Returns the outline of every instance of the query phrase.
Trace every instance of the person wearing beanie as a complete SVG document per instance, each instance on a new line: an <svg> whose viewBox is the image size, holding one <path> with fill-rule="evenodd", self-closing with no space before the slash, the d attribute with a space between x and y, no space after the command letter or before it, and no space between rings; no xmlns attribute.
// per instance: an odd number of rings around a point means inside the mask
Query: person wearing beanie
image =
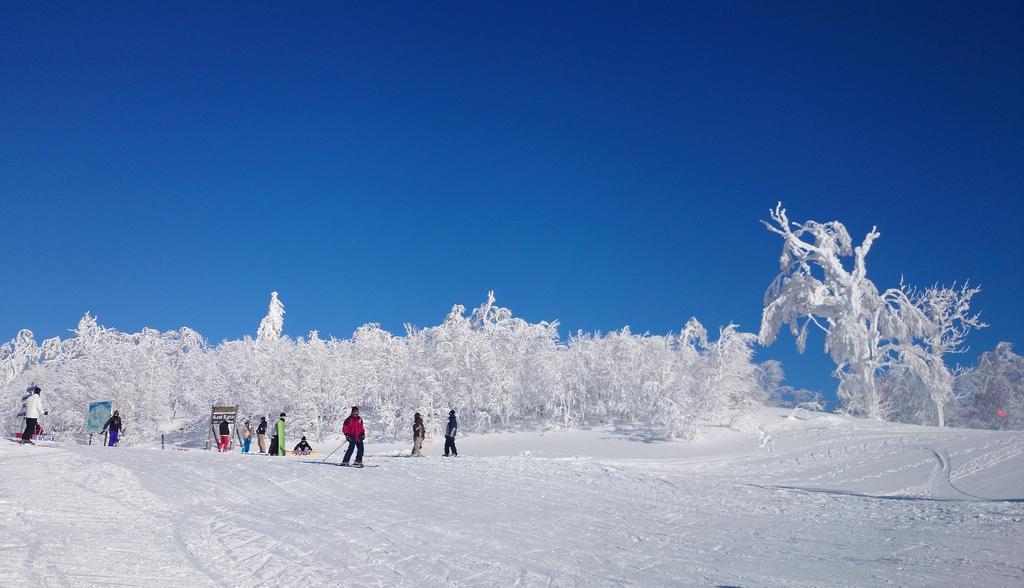
<svg viewBox="0 0 1024 588"><path fill-rule="evenodd" d="M260 422L256 431L259 449L259 453L263 454L267 453L266 440L266 432L268 425L266 418L266 416L261 416Z"/></svg>
<svg viewBox="0 0 1024 588"><path fill-rule="evenodd" d="M293 454L298 455L307 455L312 452L312 448L307 441L305 436L302 436L300 442L294 447Z"/></svg>
<svg viewBox="0 0 1024 588"><path fill-rule="evenodd" d="M418 457L422 457L421 449L423 441L425 437L425 427L420 413L416 412L414 416L414 423L413 427L414 439L414 446L412 452L412 456Z"/></svg>
<svg viewBox="0 0 1024 588"><path fill-rule="evenodd" d="M451 455L456 457L458 456L455 444L455 438L457 434L458 424L455 411L454 410L450 410L445 436L444 457L448 457L450 452Z"/></svg>
<svg viewBox="0 0 1024 588"><path fill-rule="evenodd" d="M362 460L364 449L363 442L365 438L365 431L362 420L359 415L359 407L353 406L350 415L344 420L343 429L342 431L348 442L348 447L343 459L342 464L347 466L354 450L356 451L355 467L363 467Z"/></svg>
<svg viewBox="0 0 1024 588"><path fill-rule="evenodd" d="M286 456L286 448L285 433L286 427L285 420L286 414L282 412L279 419L276 424L275 427L277 442L277 456Z"/></svg>
<svg viewBox="0 0 1024 588"><path fill-rule="evenodd" d="M49 414L45 408L41 396L41 388L37 386L33 386L31 392L32 392L25 401L25 428L21 439L21 443L26 444L34 444L31 440L36 431L38 420L41 416Z"/></svg>

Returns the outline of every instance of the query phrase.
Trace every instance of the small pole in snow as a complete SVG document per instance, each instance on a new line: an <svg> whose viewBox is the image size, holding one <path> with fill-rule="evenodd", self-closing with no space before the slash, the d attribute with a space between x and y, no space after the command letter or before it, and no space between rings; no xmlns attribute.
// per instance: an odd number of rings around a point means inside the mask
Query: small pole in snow
<svg viewBox="0 0 1024 588"><path fill-rule="evenodd" d="M162 432L161 437L161 449L164 450L165 435Z"/></svg>
<svg viewBox="0 0 1024 588"><path fill-rule="evenodd" d="M93 438L94 433L90 433L89 435L88 444L89 445L91 446Z"/></svg>

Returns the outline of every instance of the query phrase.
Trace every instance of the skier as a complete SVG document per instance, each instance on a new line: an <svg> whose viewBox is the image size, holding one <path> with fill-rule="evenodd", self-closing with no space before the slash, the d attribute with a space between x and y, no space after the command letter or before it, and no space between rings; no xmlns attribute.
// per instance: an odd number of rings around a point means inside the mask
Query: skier
<svg viewBox="0 0 1024 588"><path fill-rule="evenodd" d="M293 453L297 455L307 455L312 452L312 448L307 441L305 436L302 436L299 444L294 447Z"/></svg>
<svg viewBox="0 0 1024 588"><path fill-rule="evenodd" d="M120 415L118 410L115 410L110 418L105 423L101 432L109 434L107 445L111 447L116 446L119 440L120 434L124 429Z"/></svg>
<svg viewBox="0 0 1024 588"><path fill-rule="evenodd" d="M448 457L450 451L452 456L458 456L455 444L455 438L457 434L458 424L455 411L454 410L450 410L446 431L445 438L444 457Z"/></svg>
<svg viewBox="0 0 1024 588"><path fill-rule="evenodd" d="M359 415L359 407L353 406L350 414L345 420L343 426L343 433L348 441L349 445L343 458L342 465L349 465L349 461L354 449L357 450L354 467L363 467L362 460L364 448L363 443L365 436L365 431L362 420Z"/></svg>
<svg viewBox="0 0 1024 588"><path fill-rule="evenodd" d="M31 440L33 435L36 431L38 419L43 415L48 415L48 410L45 410L41 396L41 387L34 386L31 394L25 403L25 428L22 436L21 443L26 444L34 444Z"/></svg>
<svg viewBox="0 0 1024 588"><path fill-rule="evenodd" d="M259 449L260 453L263 454L267 453L265 435L268 424L265 416L261 416L261 419L256 431Z"/></svg>
<svg viewBox="0 0 1024 588"><path fill-rule="evenodd" d="M414 424L413 428L414 438L414 445L411 456L422 457L421 449L423 441L425 437L425 427L421 415L417 412L414 416Z"/></svg>
<svg viewBox="0 0 1024 588"><path fill-rule="evenodd" d="M230 439L230 428L226 417L223 417L219 427L220 440L218 444L218 452L227 452Z"/></svg>
<svg viewBox="0 0 1024 588"><path fill-rule="evenodd" d="M248 453L250 448L253 432L251 421L247 417L244 422L243 432L242 434L243 438L243 442L242 453Z"/></svg>
<svg viewBox="0 0 1024 588"><path fill-rule="evenodd" d="M286 456L285 432L286 428L285 419L286 415L283 411L275 426L275 430L277 439L277 456Z"/></svg>

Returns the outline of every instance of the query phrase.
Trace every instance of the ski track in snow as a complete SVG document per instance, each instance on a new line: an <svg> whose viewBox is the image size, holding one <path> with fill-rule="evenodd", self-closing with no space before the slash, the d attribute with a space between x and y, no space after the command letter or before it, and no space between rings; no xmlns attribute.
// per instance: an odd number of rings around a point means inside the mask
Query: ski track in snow
<svg viewBox="0 0 1024 588"><path fill-rule="evenodd" d="M306 460L208 452L75 446L39 447L0 446L1 585L80 586L107 585L142 586L658 586L683 585L790 586L853 585L945 586L950 585L1021 586L1024 582L1024 434L932 429L827 417L795 422L766 410L761 431L719 433L728 443L679 444L681 457L642 458L644 444L637 444L638 459L601 456L602 433L585 437L595 447L589 457L464 456L457 459L395 459L375 457L372 444L366 459L381 467L359 470ZM549 434L551 446L581 433ZM471 437L459 445L464 454L474 445ZM770 433L772 452L760 449Z"/></svg>

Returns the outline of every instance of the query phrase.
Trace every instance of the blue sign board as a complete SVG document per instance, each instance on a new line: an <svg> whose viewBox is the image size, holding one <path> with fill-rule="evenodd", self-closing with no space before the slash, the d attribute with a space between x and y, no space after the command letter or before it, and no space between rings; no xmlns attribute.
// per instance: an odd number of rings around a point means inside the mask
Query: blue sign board
<svg viewBox="0 0 1024 588"><path fill-rule="evenodd" d="M112 401L99 401L90 403L88 409L87 423L86 424L88 432L100 432L112 413Z"/></svg>

